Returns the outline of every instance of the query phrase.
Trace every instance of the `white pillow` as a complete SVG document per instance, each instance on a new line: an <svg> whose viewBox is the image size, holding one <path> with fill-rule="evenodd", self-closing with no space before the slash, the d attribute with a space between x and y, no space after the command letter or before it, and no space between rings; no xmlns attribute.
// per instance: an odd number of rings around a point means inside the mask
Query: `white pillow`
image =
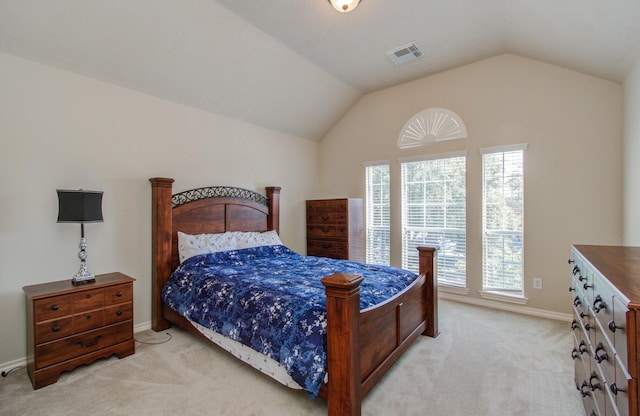
<svg viewBox="0 0 640 416"><path fill-rule="evenodd" d="M270 231L262 232L236 232L236 236L237 248L239 249L263 246L276 245L283 245L275 229Z"/></svg>
<svg viewBox="0 0 640 416"><path fill-rule="evenodd" d="M196 255L210 253L233 250L237 248L235 233L230 232L215 234L206 234L190 235L178 231L178 248L180 264L187 259Z"/></svg>

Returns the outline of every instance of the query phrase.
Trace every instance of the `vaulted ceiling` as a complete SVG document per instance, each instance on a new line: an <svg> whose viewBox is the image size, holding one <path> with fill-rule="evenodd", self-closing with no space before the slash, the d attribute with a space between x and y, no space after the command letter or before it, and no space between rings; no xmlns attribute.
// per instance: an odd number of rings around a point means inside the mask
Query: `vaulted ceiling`
<svg viewBox="0 0 640 416"><path fill-rule="evenodd" d="M640 56L640 1L634 0L365 0L351 13L336 13L326 0L140 0L118 1L89 0L0 0L0 51L200 109L308 139L319 140L364 94L504 53L513 53L620 83ZM425 56L396 67L384 53L414 40Z"/></svg>

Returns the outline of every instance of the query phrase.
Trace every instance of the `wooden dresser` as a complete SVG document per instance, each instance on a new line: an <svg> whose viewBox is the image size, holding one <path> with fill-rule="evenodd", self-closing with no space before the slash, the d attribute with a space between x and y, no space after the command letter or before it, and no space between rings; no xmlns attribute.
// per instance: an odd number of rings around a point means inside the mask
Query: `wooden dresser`
<svg viewBox="0 0 640 416"><path fill-rule="evenodd" d="M27 368L34 390L56 382L63 371L69 371L82 364L88 364L99 358L105 358L114 354L121 358L135 353L135 344L133 336L133 283L135 279L120 273L111 273L96 276L96 282L77 286L71 285L71 279L23 287L27 300Z"/></svg>
<svg viewBox="0 0 640 416"><path fill-rule="evenodd" d="M364 261L364 241L363 208L362 199L350 198L337 199L306 200L307 239L307 255L359 261Z"/></svg>
<svg viewBox="0 0 640 416"><path fill-rule="evenodd" d="M638 401L639 392L638 378L640 351L639 335L640 329L640 248L632 247L576 245L572 247L570 263L572 267L572 279L571 290L574 316L572 326L575 344L572 353L575 365L575 385L583 398L587 416L630 415L639 416Z"/></svg>

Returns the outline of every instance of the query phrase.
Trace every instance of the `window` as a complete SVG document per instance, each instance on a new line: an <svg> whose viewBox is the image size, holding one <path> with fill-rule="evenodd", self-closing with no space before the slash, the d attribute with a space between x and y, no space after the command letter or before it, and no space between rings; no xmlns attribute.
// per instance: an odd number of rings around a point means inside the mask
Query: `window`
<svg viewBox="0 0 640 416"><path fill-rule="evenodd" d="M526 144L512 146L481 149L483 170L483 291L509 292L514 295L523 295L524 254L523 249L524 227L524 183L523 160Z"/></svg>
<svg viewBox="0 0 640 416"><path fill-rule="evenodd" d="M390 265L390 187L389 162L374 162L365 166L366 189L366 262L371 264Z"/></svg>
<svg viewBox="0 0 640 416"><path fill-rule="evenodd" d="M431 156L428 160L401 159L402 181L402 267L414 271L418 271L418 253L416 247L422 245L438 246L438 284L466 287L466 153L455 153Z"/></svg>

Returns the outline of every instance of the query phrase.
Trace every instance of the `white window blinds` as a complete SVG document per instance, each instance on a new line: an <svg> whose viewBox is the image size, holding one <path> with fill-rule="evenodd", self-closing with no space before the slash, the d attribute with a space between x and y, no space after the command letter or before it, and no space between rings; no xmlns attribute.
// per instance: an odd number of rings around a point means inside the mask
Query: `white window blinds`
<svg viewBox="0 0 640 416"><path fill-rule="evenodd" d="M390 187L389 166L388 162L383 162L379 164L365 165L366 187L366 262L371 264L390 265Z"/></svg>
<svg viewBox="0 0 640 416"><path fill-rule="evenodd" d="M481 149L483 168L483 290L494 291L523 292L524 254L523 250L524 228L524 181L523 156L527 145L517 145L506 148L495 148Z"/></svg>
<svg viewBox="0 0 640 416"><path fill-rule="evenodd" d="M429 160L401 160L402 180L402 267L418 272L418 254L416 247L422 245L438 246L438 283L466 287L466 156L450 155L434 156Z"/></svg>

